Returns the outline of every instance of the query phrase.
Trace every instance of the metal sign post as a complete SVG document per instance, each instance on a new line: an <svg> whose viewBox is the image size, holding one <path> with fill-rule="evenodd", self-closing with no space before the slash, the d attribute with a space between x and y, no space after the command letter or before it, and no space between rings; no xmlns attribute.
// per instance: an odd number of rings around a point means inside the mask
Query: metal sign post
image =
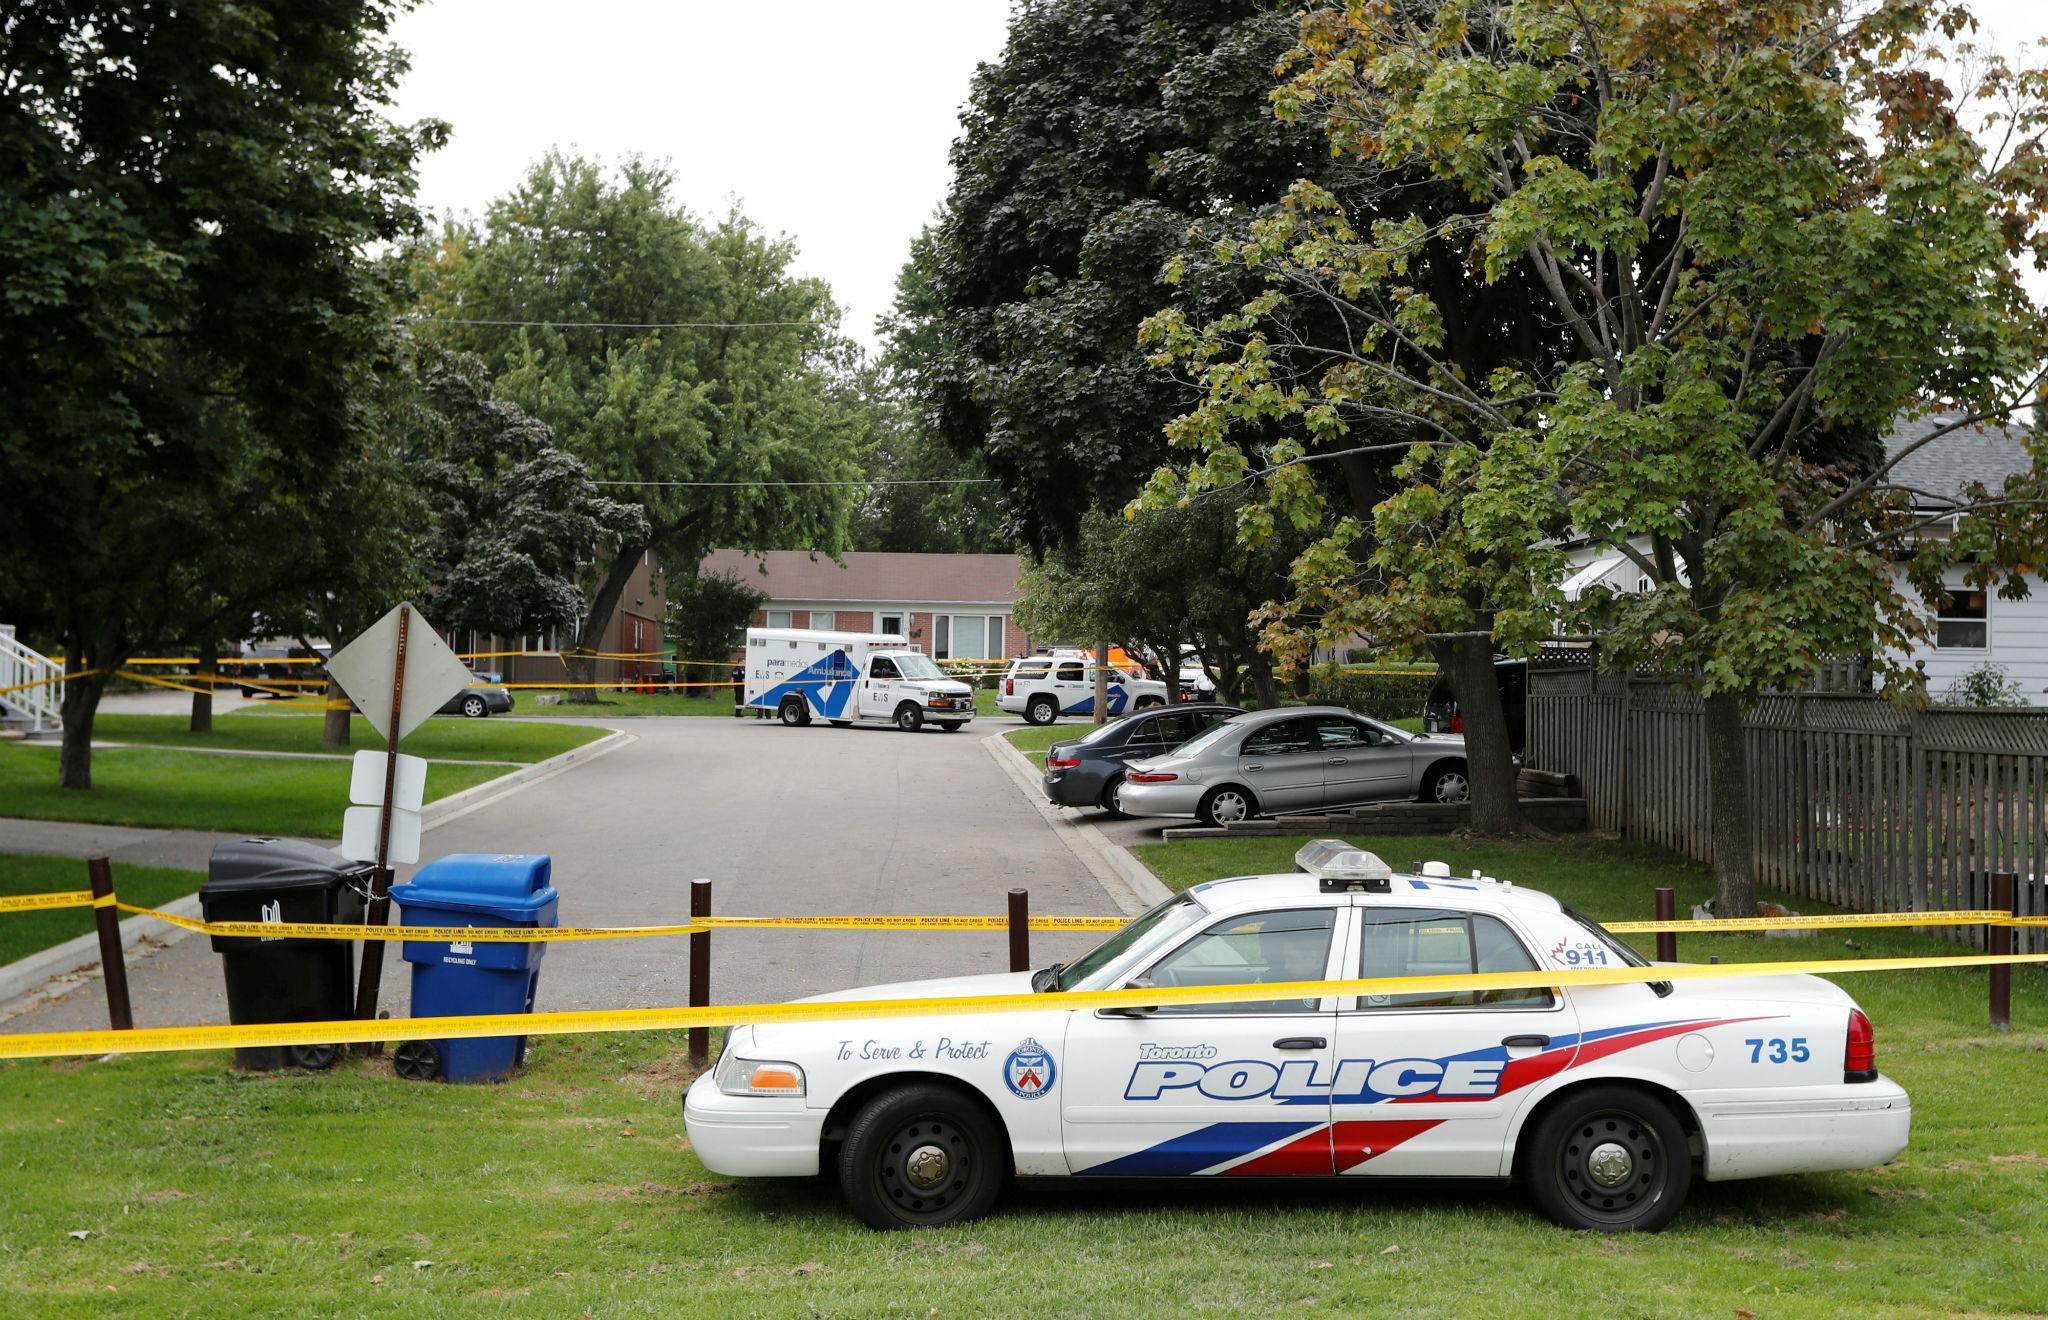
<svg viewBox="0 0 2048 1320"><path fill-rule="evenodd" d="M388 924L390 903L388 895L394 874L389 864L389 846L401 725L400 720L409 636L410 610L401 606L397 623L389 723L387 727L385 773L379 824L377 853L364 925L377 928ZM381 941L363 941L355 1015L358 1020L374 1020L377 1012L385 950ZM381 1052L381 1043L373 1043L367 1052Z"/></svg>

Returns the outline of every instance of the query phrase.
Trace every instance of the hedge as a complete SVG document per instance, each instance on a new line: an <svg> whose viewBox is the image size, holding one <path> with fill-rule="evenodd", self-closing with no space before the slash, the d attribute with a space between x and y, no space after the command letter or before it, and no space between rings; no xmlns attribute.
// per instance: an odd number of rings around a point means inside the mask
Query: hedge
<svg viewBox="0 0 2048 1320"><path fill-rule="evenodd" d="M1432 671L1393 670L1325 664L1311 670L1309 699L1313 704L1342 706L1369 717L1386 720L1418 717L1437 675Z"/></svg>

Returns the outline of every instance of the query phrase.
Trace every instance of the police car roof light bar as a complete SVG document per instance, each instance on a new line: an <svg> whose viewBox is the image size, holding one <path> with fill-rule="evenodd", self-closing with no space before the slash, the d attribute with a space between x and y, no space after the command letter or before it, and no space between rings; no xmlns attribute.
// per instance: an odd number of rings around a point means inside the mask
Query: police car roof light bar
<svg viewBox="0 0 2048 1320"><path fill-rule="evenodd" d="M1317 876L1322 892L1355 891L1373 893L1391 893L1392 868L1373 852L1353 847L1338 839L1318 839L1304 845L1295 856L1297 870Z"/></svg>

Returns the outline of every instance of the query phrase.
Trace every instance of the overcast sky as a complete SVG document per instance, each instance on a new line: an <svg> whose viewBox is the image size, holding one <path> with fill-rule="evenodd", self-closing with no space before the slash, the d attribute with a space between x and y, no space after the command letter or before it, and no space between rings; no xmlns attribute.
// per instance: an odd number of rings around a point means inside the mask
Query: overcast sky
<svg viewBox="0 0 2048 1320"><path fill-rule="evenodd" d="M974 67L1001 54L1009 8L1008 0L781 0L773 5L714 0L431 0L398 22L395 37L414 62L397 100L400 119L439 117L453 124L452 142L421 166L421 200L431 211L479 213L551 145L610 159L634 152L673 163L680 199L701 215L719 214L734 198L763 227L796 238L802 271L826 278L846 312L846 331L870 345L911 239L943 199L951 179L947 154ZM2004 49L2048 36L2048 0L1977 0L1978 16Z"/></svg>

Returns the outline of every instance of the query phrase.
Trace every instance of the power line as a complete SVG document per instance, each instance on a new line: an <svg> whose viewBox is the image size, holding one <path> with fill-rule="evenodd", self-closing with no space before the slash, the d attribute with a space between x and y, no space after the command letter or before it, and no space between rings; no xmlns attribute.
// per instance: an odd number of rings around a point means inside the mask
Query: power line
<svg viewBox="0 0 2048 1320"><path fill-rule="evenodd" d="M692 322L670 322L666 323L479 319L457 317L401 316L399 320L406 323L509 328L581 328L623 330L780 328L800 327L814 324L808 321Z"/></svg>
<svg viewBox="0 0 2048 1320"><path fill-rule="evenodd" d="M720 488L750 488L879 487L992 484L995 478L954 478L950 479L882 479L818 481L595 481L593 485L611 487Z"/></svg>

